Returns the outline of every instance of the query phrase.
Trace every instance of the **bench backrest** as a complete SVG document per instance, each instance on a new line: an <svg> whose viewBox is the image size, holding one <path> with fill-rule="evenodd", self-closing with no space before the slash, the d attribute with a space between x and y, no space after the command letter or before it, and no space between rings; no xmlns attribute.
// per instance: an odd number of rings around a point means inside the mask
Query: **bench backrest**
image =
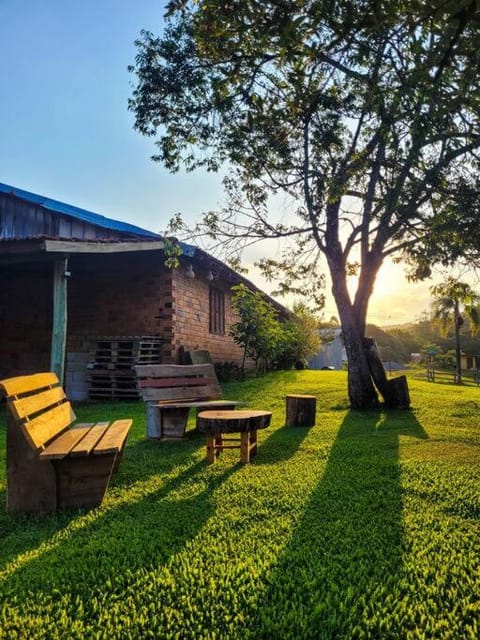
<svg viewBox="0 0 480 640"><path fill-rule="evenodd" d="M168 365L139 365L135 366L139 387L144 401L192 401L215 400L221 398L222 391L217 379L213 365L209 364L193 365Z"/></svg>
<svg viewBox="0 0 480 640"><path fill-rule="evenodd" d="M31 447L36 450L43 449L47 443L68 427L75 419L75 415L55 373L46 372L0 380L0 386L4 391L7 398L7 409L10 419L19 425Z"/></svg>

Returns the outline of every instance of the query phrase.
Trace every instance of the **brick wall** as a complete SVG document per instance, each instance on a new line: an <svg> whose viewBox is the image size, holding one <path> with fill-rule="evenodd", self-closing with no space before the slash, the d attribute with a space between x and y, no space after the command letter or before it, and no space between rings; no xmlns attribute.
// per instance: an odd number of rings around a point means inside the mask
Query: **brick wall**
<svg viewBox="0 0 480 640"><path fill-rule="evenodd" d="M168 340L171 333L171 310L167 307L171 303L170 292L170 275L164 266L160 252L78 256L70 260L69 267L72 275L69 280L69 347L80 345L85 336L117 336L150 335L161 336Z"/></svg>
<svg viewBox="0 0 480 640"><path fill-rule="evenodd" d="M0 378L48 370L50 365L51 324L52 320L52 268L50 263L34 262L25 265L2 266L0 273Z"/></svg>
<svg viewBox="0 0 480 640"><path fill-rule="evenodd" d="M209 329L209 291L210 283L206 278L206 274L194 266L196 277L192 279L186 277L185 264L172 273L173 281L174 328L173 343L174 353L178 354L181 347L187 350L196 349L205 349L209 351L213 361L233 361L240 363L243 356L243 350L235 344L229 333L230 326L236 321L231 305L230 287L221 281L212 280L212 285L225 292L225 335L210 334Z"/></svg>
<svg viewBox="0 0 480 640"><path fill-rule="evenodd" d="M196 276L193 280L186 277L184 263L179 269L171 271L164 267L162 255L158 252L131 253L96 255L87 254L72 256L69 262L70 275L68 282L68 326L66 383L67 393L76 400L85 398L87 389L86 367L90 350L98 336L134 336L149 335L162 337L164 341L162 356L164 362L176 362L181 349L207 349L214 361L241 361L243 353L229 335L229 328L235 320L231 307L229 287L220 281L214 281L213 285L225 292L225 335L216 335L209 332L209 284L204 273L194 265ZM23 265L3 267L0 282L0 376L5 377L49 369L52 314L52 264L48 262L33 262Z"/></svg>

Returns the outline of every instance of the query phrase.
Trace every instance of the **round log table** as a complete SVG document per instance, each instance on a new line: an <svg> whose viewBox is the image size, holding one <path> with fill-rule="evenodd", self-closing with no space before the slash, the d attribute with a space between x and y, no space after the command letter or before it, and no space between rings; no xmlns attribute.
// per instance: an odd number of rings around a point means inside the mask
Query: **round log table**
<svg viewBox="0 0 480 640"><path fill-rule="evenodd" d="M251 457L257 453L257 430L269 427L272 414L271 412L256 410L228 410L226 411L201 411L197 417L197 429L201 432L206 434L207 462L211 464L215 462L219 454L226 448L240 448L240 462L244 464L249 463ZM230 434L239 432L240 438L226 438L223 434Z"/></svg>

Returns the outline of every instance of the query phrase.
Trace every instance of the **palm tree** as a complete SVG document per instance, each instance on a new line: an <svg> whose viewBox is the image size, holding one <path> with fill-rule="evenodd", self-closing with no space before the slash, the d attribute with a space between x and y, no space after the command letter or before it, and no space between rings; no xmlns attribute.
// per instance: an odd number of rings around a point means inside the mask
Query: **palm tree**
<svg viewBox="0 0 480 640"><path fill-rule="evenodd" d="M454 326L455 340L455 351L456 369L455 380L458 384L462 384L461 370L460 329L464 322L463 316L467 317L469 321L471 334L476 335L480 325L480 316L479 312L480 298L467 283L457 281L454 277L449 277L441 284L431 287L431 292L435 299L432 306L434 322L439 325L442 335L446 335L450 327Z"/></svg>

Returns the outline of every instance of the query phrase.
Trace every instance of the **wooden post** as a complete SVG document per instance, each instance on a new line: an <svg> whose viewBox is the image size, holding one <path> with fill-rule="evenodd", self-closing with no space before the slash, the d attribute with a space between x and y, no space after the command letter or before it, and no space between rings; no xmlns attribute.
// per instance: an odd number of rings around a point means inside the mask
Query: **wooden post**
<svg viewBox="0 0 480 640"><path fill-rule="evenodd" d="M54 262L53 277L53 316L52 329L51 352L50 367L51 371L56 373L61 385L64 385L64 376L66 345L67 327L67 277L68 259L61 259Z"/></svg>
<svg viewBox="0 0 480 640"><path fill-rule="evenodd" d="M286 426L303 426L310 427L315 425L316 401L315 396L307 395L288 395L286 398Z"/></svg>

